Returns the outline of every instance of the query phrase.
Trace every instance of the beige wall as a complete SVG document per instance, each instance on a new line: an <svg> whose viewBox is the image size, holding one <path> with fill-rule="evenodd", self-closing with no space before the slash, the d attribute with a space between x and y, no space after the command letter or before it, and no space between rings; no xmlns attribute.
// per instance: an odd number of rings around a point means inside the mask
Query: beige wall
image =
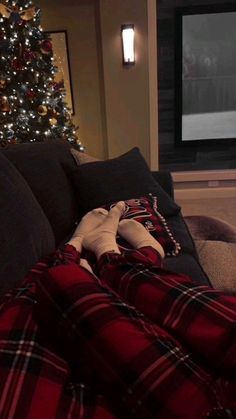
<svg viewBox="0 0 236 419"><path fill-rule="evenodd" d="M103 130L102 123L100 99L100 90L97 49L94 0L38 0L37 4L42 9L42 25L44 30L60 30L67 29L72 78L72 83L75 106L75 116L72 118L76 126L79 125L79 135L88 152L99 158L104 158Z"/></svg>
<svg viewBox="0 0 236 419"><path fill-rule="evenodd" d="M137 145L148 162L150 161L150 124L149 101L148 35L147 0L37 0L42 10L42 25L45 30L54 30L67 29L68 35L74 97L76 113L74 119L74 123L80 126L80 136L89 153L99 158L111 158L127 151ZM127 69L122 66L120 31L121 23L134 22L136 33L136 63L134 67Z"/></svg>
<svg viewBox="0 0 236 419"><path fill-rule="evenodd" d="M107 128L108 146L109 158L125 152L129 149L135 146L139 147L147 161L149 161L149 105L148 70L147 21L147 4L146 0L130 0L126 1L108 0L101 0L100 5L102 38L104 75ZM122 66L120 30L122 23L134 23L135 28L136 64L128 69Z"/></svg>

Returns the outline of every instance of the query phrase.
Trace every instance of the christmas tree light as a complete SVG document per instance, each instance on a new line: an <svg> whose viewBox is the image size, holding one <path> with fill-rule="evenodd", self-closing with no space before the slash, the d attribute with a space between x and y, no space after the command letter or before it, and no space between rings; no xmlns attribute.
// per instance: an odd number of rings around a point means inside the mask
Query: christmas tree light
<svg viewBox="0 0 236 419"><path fill-rule="evenodd" d="M56 140L64 140L78 146L81 151L85 151L76 134L77 129L73 123L70 111L65 101L65 91L63 82L58 83L53 79L57 69L53 63L53 51L50 36L42 30L40 24L41 10L33 5L32 0L0 0L0 147L5 147L9 144L37 142Z"/></svg>

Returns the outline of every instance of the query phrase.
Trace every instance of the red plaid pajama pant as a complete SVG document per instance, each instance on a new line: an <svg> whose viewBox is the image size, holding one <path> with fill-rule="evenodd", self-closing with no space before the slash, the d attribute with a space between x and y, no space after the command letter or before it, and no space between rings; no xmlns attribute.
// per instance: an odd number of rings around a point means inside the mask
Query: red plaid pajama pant
<svg viewBox="0 0 236 419"><path fill-rule="evenodd" d="M103 413L88 403L81 409L79 397L74 397L74 411L70 402L67 406L68 412L61 416L58 412L50 418L108 418L110 407L117 418L196 419L205 418L236 418L235 401L236 388L235 377L235 341L236 299L210 289L193 283L188 277L165 271L161 267L161 263L158 253L150 248L144 248L137 251L128 251L121 255L111 253L103 255L98 264L99 278L79 266L79 254L68 244L63 251L58 251L48 263L33 270L25 282L35 287L34 297L36 302L32 305L33 318L41 333L40 338L47 342L52 352L58 351L60 355L71 367L74 380L78 382L81 377L94 394L103 394L107 403L108 409L103 408ZM56 396L60 400L66 381L65 376ZM36 410L34 416L23 415L23 417L41 419ZM0 416L7 419L11 416Z"/></svg>

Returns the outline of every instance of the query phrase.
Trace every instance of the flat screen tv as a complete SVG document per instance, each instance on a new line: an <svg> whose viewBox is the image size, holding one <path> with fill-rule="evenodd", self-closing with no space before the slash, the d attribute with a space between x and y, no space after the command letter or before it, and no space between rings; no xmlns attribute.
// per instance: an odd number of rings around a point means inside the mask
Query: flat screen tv
<svg viewBox="0 0 236 419"><path fill-rule="evenodd" d="M176 145L193 145L214 143L218 144L231 142L235 145L236 133L236 4L199 6L180 8L176 8L175 13L175 131Z"/></svg>

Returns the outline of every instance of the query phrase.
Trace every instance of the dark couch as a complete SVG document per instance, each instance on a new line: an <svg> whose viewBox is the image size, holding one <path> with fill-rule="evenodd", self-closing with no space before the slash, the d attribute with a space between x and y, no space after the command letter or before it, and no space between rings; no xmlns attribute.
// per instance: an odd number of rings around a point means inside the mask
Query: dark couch
<svg viewBox="0 0 236 419"><path fill-rule="evenodd" d="M77 167L75 162L70 152L70 145L63 143L18 144L6 150L2 150L0 154L0 210L1 218L0 229L1 233L0 268L0 293L3 293L12 287L18 285L30 268L40 259L51 252L68 238L74 229L80 213L80 203L77 198L75 190L68 174L72 170ZM183 272L192 276L194 280L209 284L209 281L198 261L194 243L180 211L176 215L167 216L166 220L176 240L180 242L182 250L177 257L167 257L164 262L165 267L178 272ZM169 195L173 197L173 186L171 177L169 173L153 172L154 178Z"/></svg>

